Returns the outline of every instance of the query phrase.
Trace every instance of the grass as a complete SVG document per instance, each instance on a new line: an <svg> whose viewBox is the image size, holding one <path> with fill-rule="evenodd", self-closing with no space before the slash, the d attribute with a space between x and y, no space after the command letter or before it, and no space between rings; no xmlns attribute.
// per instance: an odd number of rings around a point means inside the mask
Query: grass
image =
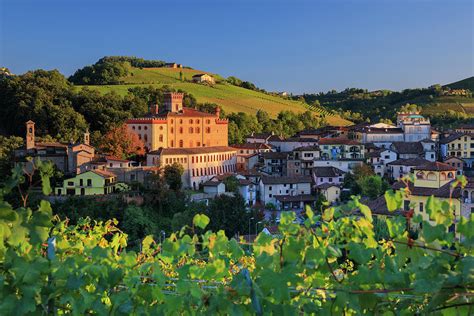
<svg viewBox="0 0 474 316"><path fill-rule="evenodd" d="M218 75L212 74L218 83L213 86L204 85L190 82L194 74L204 72L199 70L187 69L157 68L139 69L134 67L130 75L122 79L124 84L119 85L87 86L88 88L97 90L103 93L114 91L121 95L126 95L129 88L139 86L149 86L160 87L164 85L168 85L176 89L180 89L193 95L199 103L214 103L220 105L227 112L243 112L254 115L260 109L265 110L271 117L276 117L278 113L284 110L289 110L300 113L308 110L312 110L319 115L324 115L328 124L342 126L353 124L351 122L336 116L329 116L325 110L320 108L311 108L306 104L302 102L285 99L281 97L267 94L231 85L223 82L224 79ZM180 71L183 75L183 81L180 80Z"/></svg>
<svg viewBox="0 0 474 316"><path fill-rule="evenodd" d="M449 110L459 112L470 114L474 114L474 98L470 98L453 96L445 96L441 97L435 98L430 103L426 104L421 104L423 108L423 113L428 115L431 114L437 114L445 112Z"/></svg>

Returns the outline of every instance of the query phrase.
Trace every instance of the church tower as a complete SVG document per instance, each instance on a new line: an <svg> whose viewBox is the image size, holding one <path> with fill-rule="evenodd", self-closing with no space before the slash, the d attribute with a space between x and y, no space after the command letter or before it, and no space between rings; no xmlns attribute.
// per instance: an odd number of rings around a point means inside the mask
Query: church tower
<svg viewBox="0 0 474 316"><path fill-rule="evenodd" d="M35 148L35 123L32 121L30 120L26 122L26 150Z"/></svg>

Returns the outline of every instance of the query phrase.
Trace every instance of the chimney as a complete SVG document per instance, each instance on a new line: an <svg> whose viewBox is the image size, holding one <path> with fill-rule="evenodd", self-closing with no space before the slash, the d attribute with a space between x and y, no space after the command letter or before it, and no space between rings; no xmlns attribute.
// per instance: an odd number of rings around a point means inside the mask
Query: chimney
<svg viewBox="0 0 474 316"><path fill-rule="evenodd" d="M84 133L84 144L86 145L90 145L90 134L88 130Z"/></svg>
<svg viewBox="0 0 474 316"><path fill-rule="evenodd" d="M35 123L32 121L30 120L26 122L26 150L35 148Z"/></svg>

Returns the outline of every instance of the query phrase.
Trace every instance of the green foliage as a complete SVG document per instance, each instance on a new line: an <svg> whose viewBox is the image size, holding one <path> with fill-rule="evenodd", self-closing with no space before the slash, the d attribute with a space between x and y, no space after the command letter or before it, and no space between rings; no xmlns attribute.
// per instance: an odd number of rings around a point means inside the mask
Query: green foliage
<svg viewBox="0 0 474 316"><path fill-rule="evenodd" d="M172 163L174 164L165 166L164 171L164 178L171 190L177 191L181 189L182 185L182 178L181 178L184 171L184 169L182 165L178 163Z"/></svg>
<svg viewBox="0 0 474 316"><path fill-rule="evenodd" d="M322 216L309 209L304 227L295 223L296 215L291 212L282 213L278 237L260 234L251 246L227 237L223 231L188 234L186 229L157 241L150 235L143 238L139 252L128 249L128 236L118 229L116 220L96 221L86 218L79 220L76 225L53 217L49 203L42 201L37 209L24 208L14 209L0 198L0 309L1 315L50 314L258 314L316 314L375 315L452 314L467 315L471 313L474 282L473 233L474 214L459 221L457 231L465 236L461 240L453 238L444 219L435 225L421 220L420 239L410 239L406 230L406 217L396 217L385 220L390 236L379 240L368 210L363 218L350 212L361 207L360 201L354 200L346 205L325 210ZM214 217L200 214L194 217L193 224L201 230L212 225ZM23 180L18 172L0 191L2 195ZM444 207L442 203L434 200L426 206L433 211ZM388 199L397 198L393 193Z"/></svg>
<svg viewBox="0 0 474 316"><path fill-rule="evenodd" d="M361 194L366 197L369 197L370 199L374 199L378 197L384 193L389 187L388 183L379 176L374 175L372 176L366 176L359 179L357 183L361 190Z"/></svg>
<svg viewBox="0 0 474 316"><path fill-rule="evenodd" d="M0 135L0 175L7 175L11 168L11 162L14 154L14 150L18 149L23 146L23 140L21 137L13 136L8 137ZM4 179L1 179L0 182L3 182Z"/></svg>
<svg viewBox="0 0 474 316"><path fill-rule="evenodd" d="M130 62L126 60L110 58L105 57L101 59L91 66L87 66L83 68L76 71L69 79L72 83L79 85L96 85L115 84L119 84L121 77L125 76L129 73L131 66Z"/></svg>
<svg viewBox="0 0 474 316"><path fill-rule="evenodd" d="M226 188L226 192L232 192L237 194L239 189L239 180L234 176L230 176L226 178L225 178L223 182L224 182Z"/></svg>

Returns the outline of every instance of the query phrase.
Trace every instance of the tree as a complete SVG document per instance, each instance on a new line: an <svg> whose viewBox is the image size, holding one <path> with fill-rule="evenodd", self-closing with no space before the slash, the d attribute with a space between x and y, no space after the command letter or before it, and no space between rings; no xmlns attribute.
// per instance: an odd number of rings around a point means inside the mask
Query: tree
<svg viewBox="0 0 474 316"><path fill-rule="evenodd" d="M242 196L238 195L232 196L224 195L220 195L210 202L207 212L208 216L213 219L209 227L211 230L217 231L221 229L225 230L227 237L232 237L238 233L242 234L248 230L248 222L252 215L246 211L245 202Z"/></svg>
<svg viewBox="0 0 474 316"><path fill-rule="evenodd" d="M164 178L170 189L176 191L180 190L182 186L182 175L184 171L184 170L181 164L177 163L172 163L174 164L165 166L164 171Z"/></svg>
<svg viewBox="0 0 474 316"><path fill-rule="evenodd" d="M223 182L224 182L226 188L226 192L231 192L238 193L239 185L239 180L234 176L230 176L226 178L225 178Z"/></svg>
<svg viewBox="0 0 474 316"><path fill-rule="evenodd" d="M388 189L388 185L381 177L376 175L371 175L373 176L368 176L361 178L357 181L357 183L361 189L361 191L362 195L371 198L369 199L374 199L378 197L383 194L384 191Z"/></svg>
<svg viewBox="0 0 474 316"><path fill-rule="evenodd" d="M353 170L354 179L356 180L356 181L361 179L362 178L370 176L375 175L375 174L371 167L368 165L364 163L363 164L357 165Z"/></svg>
<svg viewBox="0 0 474 316"><path fill-rule="evenodd" d="M104 137L100 145L101 150L106 153L115 157L126 159L135 156L145 155L145 147L143 141L139 139L136 134L128 131L126 124L123 124L109 131Z"/></svg>
<svg viewBox="0 0 474 316"><path fill-rule="evenodd" d="M0 175L5 175L9 173L11 169L12 165L12 158L15 150L21 147L24 143L23 138L19 137L13 136L8 137L0 135ZM4 181L1 178L0 182ZM4 178L6 177L1 177Z"/></svg>

